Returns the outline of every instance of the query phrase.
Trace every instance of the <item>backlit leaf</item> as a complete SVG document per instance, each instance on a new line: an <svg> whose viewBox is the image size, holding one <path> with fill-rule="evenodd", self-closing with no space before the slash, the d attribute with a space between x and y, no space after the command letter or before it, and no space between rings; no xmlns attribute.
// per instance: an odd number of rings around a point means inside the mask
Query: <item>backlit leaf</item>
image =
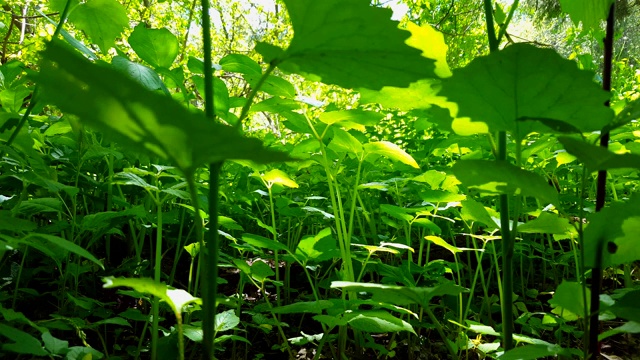
<svg viewBox="0 0 640 360"><path fill-rule="evenodd" d="M411 33L398 29L396 22L390 20L391 10L371 6L368 0L285 0L293 28L294 36L285 52L276 47L261 45L256 48L264 57L266 62L273 62L286 71L300 74L311 80L338 85L345 88L361 88L379 89L385 86L407 86L412 82L429 77L435 77L435 61L422 56L421 51L404 43Z"/></svg>
<svg viewBox="0 0 640 360"><path fill-rule="evenodd" d="M601 28L600 23L606 20L609 13L610 6L615 0L592 0L588 1L576 0L561 0L559 1L563 11L569 14L576 27L581 21L586 29L596 30Z"/></svg>
<svg viewBox="0 0 640 360"><path fill-rule="evenodd" d="M563 58L553 50L538 48L528 44L514 44L501 51L474 60L467 66L455 70L452 77L444 80L441 94L459 105L458 117L470 117L473 122L485 122L491 131L509 131L520 139L532 131L548 132L549 128L535 122L518 120L545 119L564 122L584 132L600 130L613 118L613 111L604 105L610 95L593 81L593 73L587 71L579 70L575 62Z"/></svg>
<svg viewBox="0 0 640 360"><path fill-rule="evenodd" d="M567 137L559 137L558 139L563 145L568 152L575 156L591 171L607 170L623 168L631 168L640 169L640 155L627 153L623 154L617 154L612 152L605 148L587 143L579 140Z"/></svg>
<svg viewBox="0 0 640 360"><path fill-rule="evenodd" d="M365 151L369 154L376 154L381 155L388 158L392 160L398 161L415 168L419 168L419 166L412 156L407 153L402 149L398 146L392 143L385 141L378 141L365 144L364 147Z"/></svg>
<svg viewBox="0 0 640 360"><path fill-rule="evenodd" d="M78 5L70 15L69 19L75 26L84 31L95 44L99 46L102 52L106 54L109 49L115 46L115 40L129 25L129 21L126 9L117 0L92 0Z"/></svg>
<svg viewBox="0 0 640 360"><path fill-rule="evenodd" d="M466 186L470 188L477 189L484 195L497 195L501 194L531 196L539 199L547 203L558 204L558 195L556 189L548 184L548 183L542 176L519 168L506 162L502 162L479 160L460 160L453 166L452 171L457 178Z"/></svg>
<svg viewBox="0 0 640 360"><path fill-rule="evenodd" d="M179 43L176 37L167 28L155 29L148 29L145 24L141 23L134 28L128 39L129 44L140 58L156 68L161 67L170 68L178 54L179 50Z"/></svg>
<svg viewBox="0 0 640 360"><path fill-rule="evenodd" d="M62 110L75 114L81 119L128 146L161 158L166 159L186 173L190 173L203 164L230 159L248 159L258 162L288 159L287 155L265 149L259 140L243 137L235 129L208 120L202 113L189 111L169 97L148 91L115 70L96 64L92 64L57 42L52 42L43 54L42 69L37 79L48 97ZM62 87L66 91L58 91Z"/></svg>

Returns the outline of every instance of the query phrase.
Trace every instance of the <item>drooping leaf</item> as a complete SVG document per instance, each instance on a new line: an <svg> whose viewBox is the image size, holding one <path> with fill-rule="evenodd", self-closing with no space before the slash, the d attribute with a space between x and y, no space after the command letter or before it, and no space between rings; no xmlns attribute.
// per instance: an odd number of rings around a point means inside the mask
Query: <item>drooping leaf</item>
<svg viewBox="0 0 640 360"><path fill-rule="evenodd" d="M387 285L372 283L364 283L337 281L332 281L331 288L341 288L345 291L368 292L373 294L373 300L401 306L413 304L417 304L421 306L429 306L429 301L436 296L450 295L455 296L463 292L463 288L451 282L447 282L434 287L410 287L391 285Z"/></svg>
<svg viewBox="0 0 640 360"><path fill-rule="evenodd" d="M243 241L253 246L260 248L265 248L271 250L287 251L288 250L287 246L281 243L264 237L259 235L251 234L245 234L241 237Z"/></svg>
<svg viewBox="0 0 640 360"><path fill-rule="evenodd" d="M112 64L116 70L118 70L140 84L149 91L164 90L168 93L168 91L157 73L153 70L143 65L130 61L122 56L117 56L112 60Z"/></svg>
<svg viewBox="0 0 640 360"><path fill-rule="evenodd" d="M585 230L585 266L592 269L596 264L597 255L602 255L602 268L629 263L640 259L640 248L637 234L640 229L640 200L637 196L633 196L627 203L617 202L591 216L589 225Z"/></svg>
<svg viewBox="0 0 640 360"><path fill-rule="evenodd" d="M222 58L219 63L221 67L224 71L241 73L246 75L261 76L262 70L259 64L252 59L245 55L239 54L229 54Z"/></svg>
<svg viewBox="0 0 640 360"><path fill-rule="evenodd" d="M167 28L155 29L148 29L145 24L141 23L134 28L128 39L129 44L139 57L151 65L155 68L161 67L170 68L179 52L179 43L177 38Z"/></svg>
<svg viewBox="0 0 640 360"><path fill-rule="evenodd" d="M457 178L466 186L474 189L478 189L482 194L489 195L507 194L510 195L521 195L535 197L547 203L558 204L558 193L544 178L539 175L519 168L506 162L502 162L479 160L460 160L453 166L452 171Z"/></svg>
<svg viewBox="0 0 640 360"><path fill-rule="evenodd" d="M274 96L281 96L285 98L293 99L296 95L296 91L294 86L288 81L282 78L276 76L270 75L265 79L260 88L260 90L265 92ZM254 87L257 86L261 76L259 75L248 74L244 76L246 81Z"/></svg>
<svg viewBox="0 0 640 360"><path fill-rule="evenodd" d="M344 152L355 155L359 160L363 153L363 146L358 139L346 131L339 129L334 129L333 134L333 138L330 143L328 147L332 150L338 152Z"/></svg>
<svg viewBox="0 0 640 360"><path fill-rule="evenodd" d="M41 239L46 241L53 245L91 261L99 266L104 270L104 266L101 261L96 258L96 257L86 250L78 245L70 241L60 237L52 235L36 233L32 233L25 237L23 241L27 244L29 239L34 238Z"/></svg>
<svg viewBox="0 0 640 360"><path fill-rule="evenodd" d="M551 49L541 49L528 44L514 44L501 51L473 60L468 66L455 70L452 77L444 80L441 94L459 105L458 117L470 117L473 122L485 122L491 131L509 131L520 140L531 131L550 132L547 127L532 121L520 121L537 119L563 122L584 132L600 130L614 117L612 111L604 105L610 95L594 82L592 73L578 69L575 62L563 58Z"/></svg>
<svg viewBox="0 0 640 360"><path fill-rule="evenodd" d="M307 313L321 314L324 310L333 307L334 303L328 300L318 300L320 301L299 302L274 308L273 312L277 314Z"/></svg>
<svg viewBox="0 0 640 360"><path fill-rule="evenodd" d="M579 140L567 137L559 137L558 139L563 145L568 152L575 156L591 171L609 170L613 169L630 168L640 169L640 155L628 153L622 154L617 154L610 151L605 148L587 143Z"/></svg>
<svg viewBox="0 0 640 360"><path fill-rule="evenodd" d="M234 329L238 325L240 321L239 317L235 314L235 310L232 309L216 314L215 319L215 323L214 327L216 332L222 332Z"/></svg>
<svg viewBox="0 0 640 360"><path fill-rule="evenodd" d="M610 7L614 0L593 0L589 1L573 0L560 0L560 4L564 12L568 13L570 17L576 26L582 21L584 28L595 30L601 28L600 22L607 19Z"/></svg>
<svg viewBox="0 0 640 360"><path fill-rule="evenodd" d="M262 174L262 179L266 182L270 184L277 184L291 188L297 188L299 187L297 183L289 177L286 173L281 170L277 169L273 169L263 175Z"/></svg>
<svg viewBox="0 0 640 360"><path fill-rule="evenodd" d="M348 324L355 329L369 333L380 333L406 331L415 334L412 326L407 322L390 314L387 312L379 310L372 310L368 311L354 311L345 315Z"/></svg>
<svg viewBox="0 0 640 360"><path fill-rule="evenodd" d="M129 25L129 21L126 9L117 0L92 0L78 5L70 15L69 19L75 26L84 31L95 44L99 46L102 52L106 54L109 49L115 46L115 40L123 31Z"/></svg>
<svg viewBox="0 0 640 360"><path fill-rule="evenodd" d="M150 92L113 69L90 63L57 42L52 42L43 54L42 69L36 80L43 86L46 96L54 102L61 110L73 113L81 119L128 146L170 161L188 175L203 164L233 158L264 162L288 159L285 154L264 149L259 140L242 137L234 128L211 122L203 114L189 111L169 97ZM66 91L59 91L61 87Z"/></svg>
<svg viewBox="0 0 640 360"><path fill-rule="evenodd" d="M640 323L640 290L631 290L623 295L621 298L617 299L614 305L608 308L608 310L614 313L617 317L636 322Z"/></svg>
<svg viewBox="0 0 640 360"><path fill-rule="evenodd" d="M176 317L181 317L181 313L184 306L193 303L198 303L202 301L198 298L194 297L184 290L180 289L174 289L169 287L163 283L156 283L153 279L145 278L126 278L104 277L102 279L104 283L103 288L129 287L138 292L152 295L167 303L173 311Z"/></svg>
<svg viewBox="0 0 640 360"><path fill-rule="evenodd" d="M547 212L542 212L539 217L533 220L529 221L522 225L518 226L517 231L523 233L536 233L559 234L564 234L573 230L573 227L566 218L562 218L555 214Z"/></svg>
<svg viewBox="0 0 640 360"><path fill-rule="evenodd" d="M23 331L0 322L0 335L9 339L10 343L4 343L1 345L2 350L20 354L31 355L45 357L49 355L44 349L40 341L31 335Z"/></svg>
<svg viewBox="0 0 640 360"><path fill-rule="evenodd" d="M585 313L585 303L582 299L590 299L590 291L587 287L585 297L583 297L583 290L582 285L576 282L563 281L558 287L549 302L554 308L553 312L564 317L574 315L578 317L583 317ZM565 314L568 310L571 314ZM586 308L588 312L588 302Z"/></svg>
<svg viewBox="0 0 640 360"><path fill-rule="evenodd" d="M331 259L335 257L339 257L340 255L336 241L331 235L331 228L325 228L316 235L307 237L301 239L295 251L296 256L303 262L320 262Z"/></svg>
<svg viewBox="0 0 640 360"><path fill-rule="evenodd" d="M418 169L420 168L416 161L411 156L398 146L390 142L386 141L380 141L376 142L371 142L364 145L364 149L367 154L376 154L381 155L395 161L398 161Z"/></svg>
<svg viewBox="0 0 640 360"><path fill-rule="evenodd" d="M255 49L264 56L265 61L275 63L282 69L289 72L301 74L309 79L348 88L361 88L379 89L385 86L403 87L422 78L435 77L435 61L422 56L420 50L408 46L404 41L411 35L406 31L398 29L396 22L390 20L392 10L372 7L368 0L285 0L293 28L294 36L286 51L269 44L260 43Z"/></svg>
<svg viewBox="0 0 640 360"><path fill-rule="evenodd" d="M497 358L500 360L531 360L552 357L556 357L559 355L570 357L574 353L569 349L565 349L555 344L533 344L519 347L509 350Z"/></svg>

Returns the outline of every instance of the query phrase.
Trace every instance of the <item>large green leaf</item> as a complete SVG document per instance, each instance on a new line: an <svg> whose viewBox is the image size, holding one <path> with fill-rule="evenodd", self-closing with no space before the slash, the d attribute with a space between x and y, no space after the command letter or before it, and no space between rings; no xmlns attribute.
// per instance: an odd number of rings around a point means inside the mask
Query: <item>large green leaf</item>
<svg viewBox="0 0 640 360"><path fill-rule="evenodd" d="M131 61L121 56L113 57L112 63L113 67L140 84L145 88L152 91L159 90L166 90L166 94L168 91L157 73L149 67Z"/></svg>
<svg viewBox="0 0 640 360"><path fill-rule="evenodd" d="M285 71L301 74L309 79L337 85L347 88L361 88L379 89L385 86L404 87L422 78L435 77L435 61L422 56L421 51L404 43L411 33L399 29L396 22L390 20L391 10L370 6L369 0L285 0L293 28L294 36L288 48L284 50L264 43L259 43L255 50L261 53L267 62L272 62Z"/></svg>
<svg viewBox="0 0 640 360"><path fill-rule="evenodd" d="M501 51L477 58L466 67L455 70L453 76L443 80L443 89L441 94L459 105L458 117L470 117L473 122L485 122L492 131L509 131L518 138L522 138L532 131L548 132L549 128L534 121L523 120L538 120L559 130L588 132L602 129L613 117L613 111L604 105L610 95L593 81L593 73L578 69L575 62L563 58L553 50L537 48L528 44L515 44Z"/></svg>
<svg viewBox="0 0 640 360"><path fill-rule="evenodd" d="M100 260L99 260L89 252L83 248L74 243L60 237L46 234L32 233L20 241L28 245L31 245L29 239L35 238L44 240L65 250L75 254L91 261L99 266L104 270L104 266Z"/></svg>
<svg viewBox="0 0 640 360"><path fill-rule="evenodd" d="M84 31L95 44L98 45L103 53L107 53L110 48L115 46L115 40L129 24L129 20L127 15L127 11L117 0L91 0L77 6L68 18L75 26Z"/></svg>
<svg viewBox="0 0 640 360"><path fill-rule="evenodd" d="M592 0L588 1L578 0L559 0L563 11L569 14L575 25L578 25L581 21L586 29L597 30L601 29L600 22L606 20L609 13L610 6L614 3L614 0Z"/></svg>
<svg viewBox="0 0 640 360"><path fill-rule="evenodd" d="M610 151L605 148L587 143L579 140L567 137L559 137L558 139L569 153L577 157L589 170L594 171L606 170L624 168L631 168L640 169L640 155L632 154L628 153L624 154L617 154Z"/></svg>
<svg viewBox="0 0 640 360"><path fill-rule="evenodd" d="M558 204L558 194L554 187L550 186L544 178L534 173L519 168L506 162L502 162L479 160L460 160L453 166L452 171L457 178L466 186L470 188L477 189L484 195L495 195L502 194L531 196L539 199L547 203Z"/></svg>
<svg viewBox="0 0 640 360"><path fill-rule="evenodd" d="M286 154L264 149L259 140L242 137L234 128L211 122L200 112L191 112L167 96L147 91L143 87L117 71L107 67L90 63L59 43L53 41L43 54L42 70L36 79L44 89L46 96L54 102L61 110L72 113L123 144L170 161L185 173L193 172L197 167L207 163L229 159L247 159L259 162L279 161L289 159Z"/></svg>
<svg viewBox="0 0 640 360"><path fill-rule="evenodd" d="M167 28L155 29L149 29L142 23L137 26L128 38L128 42L139 57L151 65L156 68L161 67L170 68L178 54L179 50L179 43L176 37Z"/></svg>
<svg viewBox="0 0 640 360"><path fill-rule="evenodd" d="M637 235L640 231L640 200L639 196L633 196L627 203L615 203L590 217L590 224L585 230L585 266L590 268L595 267L597 255L602 255L602 268L633 262L640 259L640 243Z"/></svg>
<svg viewBox="0 0 640 360"><path fill-rule="evenodd" d="M331 235L331 228L325 228L319 232L316 236L311 236L301 239L295 251L296 256L303 262L322 262L340 256L340 253L335 239Z"/></svg>
<svg viewBox="0 0 640 360"><path fill-rule="evenodd" d="M0 348L5 351L9 351L14 353L32 355L46 357L49 355L47 351L45 351L40 341L31 335L18 329L0 322L0 335L9 339L9 342L3 339L3 343Z"/></svg>

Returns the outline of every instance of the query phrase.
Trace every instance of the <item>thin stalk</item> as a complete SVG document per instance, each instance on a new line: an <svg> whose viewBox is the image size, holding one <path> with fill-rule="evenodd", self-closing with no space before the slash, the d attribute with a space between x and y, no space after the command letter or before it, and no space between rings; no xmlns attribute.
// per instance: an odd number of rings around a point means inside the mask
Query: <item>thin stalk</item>
<svg viewBox="0 0 640 360"><path fill-rule="evenodd" d="M589 359L597 359L599 355L598 338L599 323L598 319L600 304L599 296L600 296L602 281L602 255L604 239L599 239L598 246L596 249L596 254L597 258L592 272L591 309L589 331L588 351ZM611 91L613 49L615 16L615 2L612 2L607 19L606 32L604 43L603 90L607 91ZM604 207L605 201L607 171L598 171L596 201L596 211L600 211ZM608 147L610 135L607 131L602 136L600 140L600 146L604 148ZM606 106L610 105L608 100Z"/></svg>
<svg viewBox="0 0 640 360"><path fill-rule="evenodd" d="M274 201L273 202L272 185L267 184L270 206L270 212L273 232L272 233L274 242L278 242L276 227L276 221ZM280 279L279 268L280 268L279 261L279 253L277 249L274 249L274 256L275 276L276 282L280 283ZM279 306L281 305L281 301L280 286L276 286L276 305ZM278 321L280 320L280 316L278 314Z"/></svg>
<svg viewBox="0 0 640 360"><path fill-rule="evenodd" d="M162 217L162 205L159 201L156 205L157 211L157 226L156 235L154 271L154 282L159 284L161 280L161 270L162 248L162 228L163 224ZM157 347L158 342L159 320L159 298L154 296L152 304L152 326L151 357L154 360L158 358Z"/></svg>
<svg viewBox="0 0 640 360"><path fill-rule="evenodd" d="M510 229L509 208L509 201L506 193L499 196L500 210L500 217L502 240L502 259L503 265L502 270L504 287L501 298L501 305L503 324L502 330L503 336L503 347L505 351L513 348L513 311L512 306L513 298L512 294L513 286L513 241ZM485 17L490 51L493 52L498 51L499 45L498 38L496 37L493 19L493 8L491 0L484 0ZM506 147L507 141L506 132L500 131L498 134L498 156L497 161L506 161L507 157L507 151Z"/></svg>

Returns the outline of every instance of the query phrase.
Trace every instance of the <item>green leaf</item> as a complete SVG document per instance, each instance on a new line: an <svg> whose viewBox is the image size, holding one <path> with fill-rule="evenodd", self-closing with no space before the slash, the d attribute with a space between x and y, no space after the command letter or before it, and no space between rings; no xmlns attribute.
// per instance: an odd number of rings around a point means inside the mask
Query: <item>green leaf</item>
<svg viewBox="0 0 640 360"><path fill-rule="evenodd" d="M259 140L242 137L234 128L212 122L201 113L191 112L170 98L156 93L148 92L144 88L113 69L95 64L91 64L57 42L52 42L43 54L43 59L37 80L44 89L46 94L61 110L73 113L86 122L125 145L168 160L187 174L192 173L198 167L204 164L229 159L247 159L259 162L286 160L288 155L264 149ZM62 87L66 91L58 91Z"/></svg>
<svg viewBox="0 0 640 360"><path fill-rule="evenodd" d="M479 160L461 160L456 163L452 169L453 174L466 186L470 188L477 189L484 195L496 195L501 194L531 196L539 199L547 203L558 204L557 192L554 187L550 186L546 180L539 175L519 168L506 162L502 162Z"/></svg>
<svg viewBox="0 0 640 360"><path fill-rule="evenodd" d="M293 180L284 172L278 169L273 169L263 175L262 174L262 179L270 185L275 184L279 184L291 188L299 188L298 184Z"/></svg>
<svg viewBox="0 0 640 360"><path fill-rule="evenodd" d="M392 143L385 141L378 141L365 144L363 149L369 154L378 154L393 160L398 161L418 169L420 168L416 161L411 156L398 146Z"/></svg>
<svg viewBox="0 0 640 360"><path fill-rule="evenodd" d="M412 221L414 217L408 214L408 209L394 205L386 204L380 204L380 210L385 213L399 220L403 221L408 224Z"/></svg>
<svg viewBox="0 0 640 360"><path fill-rule="evenodd" d="M199 298L194 297L184 290L169 288L166 284L156 282L152 279L146 278L125 278L103 277L104 288L129 287L138 292L152 295L167 303L173 311L175 316L180 318L183 307L189 304L202 302Z"/></svg>
<svg viewBox="0 0 640 360"><path fill-rule="evenodd" d="M142 22L134 28L134 30L128 38L128 43L140 58L156 68L161 67L170 68L179 52L179 44L178 40L167 28L155 29L148 29Z"/></svg>
<svg viewBox="0 0 640 360"><path fill-rule="evenodd" d="M50 332L44 332L41 337L43 341L45 347L51 354L62 355L68 351L69 345L68 341L59 339L54 337Z"/></svg>
<svg viewBox="0 0 640 360"><path fill-rule="evenodd" d="M153 70L141 64L132 62L125 58L120 56L118 56L113 58L112 63L113 67L141 85L146 89L151 91L164 90L168 93L164 84L157 73Z"/></svg>
<svg viewBox="0 0 640 360"><path fill-rule="evenodd" d="M41 239L59 247L60 248L84 258L91 261L99 266L104 270L104 266L100 260L99 260L89 252L83 248L67 240L57 236L37 233L32 233L24 238L24 242L28 244L27 240L34 238Z"/></svg>
<svg viewBox="0 0 640 360"><path fill-rule="evenodd" d="M444 248L453 254L459 253L464 251L467 250L472 250L481 251L481 249L476 250L476 249L465 248L461 248L454 246L450 244L440 237L436 236L428 235L430 236L425 236L425 239L435 244Z"/></svg>
<svg viewBox="0 0 640 360"><path fill-rule="evenodd" d="M331 235L331 228L325 228L316 235L307 237L301 239L295 251L296 256L303 262L313 261L314 262L322 262L340 256L340 253L335 239Z"/></svg>
<svg viewBox="0 0 640 360"><path fill-rule="evenodd" d="M616 328L606 331L598 336L598 340L601 341L611 336L622 333L632 334L636 334L640 333L640 322L630 321Z"/></svg>
<svg viewBox="0 0 640 360"><path fill-rule="evenodd" d="M27 89L27 87L20 86L10 89L6 89L0 92L0 106L9 112L13 112L15 113L19 112L22 107L24 99L31 94L31 90Z"/></svg>
<svg viewBox="0 0 640 360"><path fill-rule="evenodd" d="M48 356L49 354L44 349L42 345L38 339L27 333L18 329L0 322L0 335L1 335L7 338L12 342L8 343L3 343L0 348L5 351L9 351L14 353L38 356Z"/></svg>
<svg viewBox="0 0 640 360"><path fill-rule="evenodd" d="M333 137L328 147L332 150L338 152L344 152L355 155L359 160L363 153L363 146L358 139L346 131L339 129L333 129Z"/></svg>
<svg viewBox="0 0 640 360"><path fill-rule="evenodd" d="M355 329L369 333L380 333L406 331L415 334L413 328L409 323L394 316L384 311L376 310L372 310L370 311L356 311L346 314L345 317L349 325Z"/></svg>
<svg viewBox="0 0 640 360"><path fill-rule="evenodd" d="M260 282L264 282L268 278L275 275L275 273L270 266L266 263L260 260L253 263L250 267L250 275L255 279Z"/></svg>
<svg viewBox="0 0 640 360"><path fill-rule="evenodd" d="M580 318L585 314L585 306L583 294L583 289L582 285L576 282L563 281L558 287L549 302L554 308L553 312L558 315L562 314L562 317L573 314ZM590 299L590 291L587 287L586 292L586 299ZM567 310L572 314L565 314ZM587 312L588 310L588 303L587 305Z"/></svg>
<svg viewBox="0 0 640 360"><path fill-rule="evenodd" d="M324 112L319 115L319 120L324 123L329 125L334 124L340 124L343 128L356 129L363 132L366 131L366 126L373 126L378 125L384 116L384 114L379 112L354 109L349 110Z"/></svg>
<svg viewBox="0 0 640 360"><path fill-rule="evenodd" d="M485 207L481 203L469 198L466 199L461 201L462 207L461 213L462 217L465 221L477 221L485 225L490 229L495 229L498 227L495 220L491 216Z"/></svg>
<svg viewBox="0 0 640 360"><path fill-rule="evenodd" d="M628 168L640 169L640 155L628 153L622 154L617 154L610 151L605 148L587 143L579 140L567 137L559 137L558 139L563 145L568 152L575 156L591 171L609 170L613 169Z"/></svg>
<svg viewBox="0 0 640 360"><path fill-rule="evenodd" d="M497 358L500 360L531 360L552 357L556 357L559 355L566 355L570 357L571 353L559 346L554 344L545 345L543 344L535 344L533 345L527 345L515 348L510 350Z"/></svg>
<svg viewBox="0 0 640 360"><path fill-rule="evenodd" d="M300 74L311 80L338 85L345 88L362 88L379 89L385 86L393 86L402 87L422 78L435 77L435 61L422 56L420 50L410 47L405 42L411 33L398 29L396 22L390 20L391 10L370 6L369 0L285 0L293 28L294 36L285 52L273 46L257 45L256 50L261 53L267 62L273 62L286 71Z"/></svg>
<svg viewBox="0 0 640 360"><path fill-rule="evenodd" d="M373 294L373 300L401 306L413 304L417 304L424 307L429 305L430 300L434 297L438 296L449 295L456 296L463 292L463 288L451 282L446 282L435 287L409 287L368 283L362 283L338 281L334 281L330 284L332 288L342 288L343 291L368 292Z"/></svg>
<svg viewBox="0 0 640 360"><path fill-rule="evenodd" d="M602 268L629 263L640 259L640 248L637 234L640 229L640 198L634 194L627 203L615 203L610 206L591 216L589 225L585 230L585 266L592 269L596 264L596 259L599 253L602 257Z"/></svg>
<svg viewBox="0 0 640 360"><path fill-rule="evenodd" d="M517 230L521 233L537 233L560 234L565 234L574 230L573 226L569 223L568 219L559 217L557 214L547 212L543 212L535 219L518 226Z"/></svg>
<svg viewBox="0 0 640 360"><path fill-rule="evenodd" d="M613 121L605 126L601 132L601 133L605 133L610 132L615 129L624 125L625 125L633 120L640 118L640 98L639 98L627 104L623 110L617 115Z"/></svg>
<svg viewBox="0 0 640 360"><path fill-rule="evenodd" d="M576 27L581 21L586 29L597 30L601 28L600 22L607 19L611 5L615 0L593 0L589 1L575 0L560 0L560 4L564 12L569 14Z"/></svg>
<svg viewBox="0 0 640 360"><path fill-rule="evenodd" d="M35 223L24 219L17 218L11 215L11 211L0 210L0 231L25 232L29 232L34 230L39 226Z"/></svg>
<svg viewBox="0 0 640 360"><path fill-rule="evenodd" d="M473 122L485 122L491 131L508 131L515 135L517 139L521 139L532 131L549 132L548 127L530 121L524 122L517 120L544 119L564 122L584 132L600 130L613 118L612 110L604 105L611 95L593 81L593 73L579 70L575 62L563 58L553 50L537 48L528 44L516 44L484 57L475 58L468 66L456 70L451 78L443 80L443 89L441 94L459 105L458 117L470 117Z"/></svg>
<svg viewBox="0 0 640 360"><path fill-rule="evenodd" d="M285 98L293 99L296 95L296 91L294 86L288 81L279 77L274 76L270 75L263 83L259 90L275 96L281 96ZM262 75L255 75L249 74L244 76L245 80L253 87L256 87Z"/></svg>
<svg viewBox="0 0 640 360"><path fill-rule="evenodd" d="M274 308L273 312L277 314L309 313L317 314L321 314L324 310L333 307L333 302L328 300L318 300L320 301L299 302Z"/></svg>
<svg viewBox="0 0 640 360"><path fill-rule="evenodd" d="M69 19L76 27L84 31L95 44L99 46L102 52L106 54L110 48L115 47L115 40L129 24L129 20L127 15L127 11L117 0L91 0L77 6L74 11L70 14Z"/></svg>
<svg viewBox="0 0 640 360"><path fill-rule="evenodd" d="M262 74L262 70L260 65L248 56L240 54L229 54L222 58L219 63L223 71L233 72L260 77Z"/></svg>
<svg viewBox="0 0 640 360"><path fill-rule="evenodd" d="M231 309L217 314L216 313L214 325L215 323L214 328L216 332L222 332L234 329L240 322L239 317L235 314L235 310Z"/></svg>
<svg viewBox="0 0 640 360"><path fill-rule="evenodd" d="M260 248L265 248L271 250L288 251L288 247L283 244L259 235L251 234L245 234L241 237L243 241L253 246Z"/></svg>
<svg viewBox="0 0 640 360"><path fill-rule="evenodd" d="M624 294L621 298L617 299L614 305L608 308L608 310L614 313L617 317L636 322L640 324L640 302L638 301L640 298L640 290L631 290Z"/></svg>

